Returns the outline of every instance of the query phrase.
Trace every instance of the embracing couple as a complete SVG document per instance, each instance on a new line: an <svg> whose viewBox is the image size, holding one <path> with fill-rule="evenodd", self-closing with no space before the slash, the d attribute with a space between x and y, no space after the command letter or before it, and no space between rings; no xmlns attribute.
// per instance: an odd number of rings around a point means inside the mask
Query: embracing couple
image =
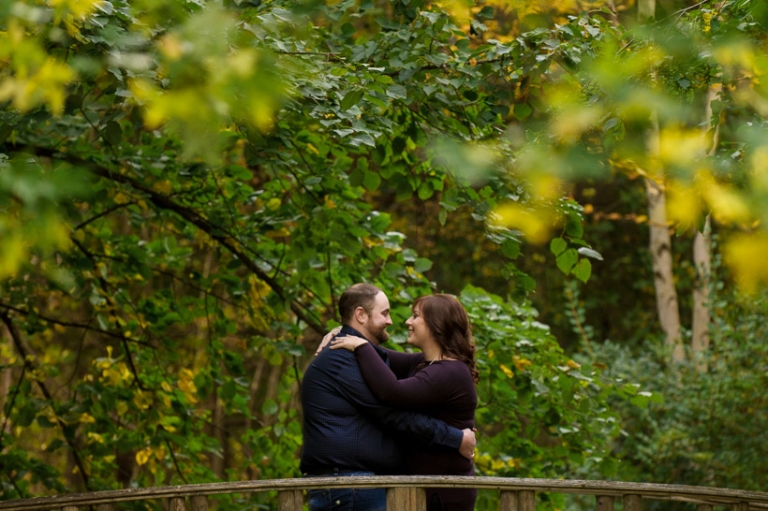
<svg viewBox="0 0 768 511"><path fill-rule="evenodd" d="M419 297L412 306L412 316L406 321L409 343L422 352L410 354L384 349L379 345L388 339L387 327L392 324L388 297L376 286L362 283L351 286L339 299L339 311L343 326L326 336L302 381L303 429L302 473L309 477L398 474L416 474L474 475L474 415L477 404L475 385L478 380L474 348L468 316L456 297L442 294ZM333 489L309 491L310 511L342 510L355 511L385 511L387 493L382 489ZM428 511L468 511L473 509L477 494L475 489L431 488L426 490Z"/></svg>

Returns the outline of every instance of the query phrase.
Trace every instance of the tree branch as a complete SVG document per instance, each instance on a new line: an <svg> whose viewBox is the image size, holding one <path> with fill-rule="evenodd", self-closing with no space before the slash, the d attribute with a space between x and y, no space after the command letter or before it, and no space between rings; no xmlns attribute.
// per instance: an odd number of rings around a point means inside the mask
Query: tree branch
<svg viewBox="0 0 768 511"><path fill-rule="evenodd" d="M133 342L147 347L154 348L151 344L133 339L128 338L123 335L93 327L87 324L64 321L42 315L37 312L36 316L45 322L71 328L77 328L95 332L123 341ZM4 303L0 302L0 308L9 310L28 317L31 313L23 309Z"/></svg>
<svg viewBox="0 0 768 511"><path fill-rule="evenodd" d="M213 224L197 211L176 202L167 196L153 190L137 179L111 170L95 162L43 147L35 147L35 155L57 159L88 170L95 175L119 184L126 184L146 195L151 202L158 208L173 212L202 231L239 259L252 272L263 281L284 301L288 301L287 293L278 282L256 264L245 252L242 247L242 243L218 226ZM319 333L324 333L325 329L323 322L311 317L303 311L299 303L294 300L290 300L290 307L293 313L306 324ZM7 147L17 150L21 149L12 144L5 143Z"/></svg>
<svg viewBox="0 0 768 511"><path fill-rule="evenodd" d="M27 369L34 370L34 365L30 357L32 350L27 346L6 310L0 314L0 320L6 325L14 345L17 351L22 358ZM62 432L62 435L70 448L76 465L87 490L91 491L86 470L73 439L69 438L65 431L66 426L57 414L56 420ZM43 381L37 380L38 386L46 399L52 403L54 400L52 395Z"/></svg>
<svg viewBox="0 0 768 511"><path fill-rule="evenodd" d="M111 213L119 209L133 205L137 203L136 201L129 201L131 202L118 204L84 221L73 228L74 232L81 229L90 223Z"/></svg>
<svg viewBox="0 0 768 511"><path fill-rule="evenodd" d="M15 403L15 400L18 395L21 383L24 379L26 373L27 367L26 362L22 367L22 372L10 398L6 404L7 409L8 411L5 416L2 426L0 429L0 451L2 451L4 447L3 444L3 438L2 434L5 430L13 408Z"/></svg>

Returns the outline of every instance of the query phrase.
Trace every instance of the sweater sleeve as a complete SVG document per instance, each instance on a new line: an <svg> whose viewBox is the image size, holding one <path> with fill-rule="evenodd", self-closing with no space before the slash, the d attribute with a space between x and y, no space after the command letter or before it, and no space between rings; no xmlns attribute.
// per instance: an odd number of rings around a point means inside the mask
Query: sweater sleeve
<svg viewBox="0 0 768 511"><path fill-rule="evenodd" d="M398 380L408 377L411 373L411 369L423 361L423 355L420 353L408 353L400 352L388 349L385 349L389 359L389 367Z"/></svg>
<svg viewBox="0 0 768 511"><path fill-rule="evenodd" d="M417 408L436 404L448 400L454 386L450 384L450 376L448 367L442 364L427 367L417 372L414 376L399 380L368 342L355 349L355 355L366 383L376 398L385 404L406 408Z"/></svg>

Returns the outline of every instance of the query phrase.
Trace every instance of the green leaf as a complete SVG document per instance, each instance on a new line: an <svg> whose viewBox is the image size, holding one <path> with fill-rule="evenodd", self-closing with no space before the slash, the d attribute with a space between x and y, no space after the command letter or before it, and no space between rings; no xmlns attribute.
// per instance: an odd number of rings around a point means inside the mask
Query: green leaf
<svg viewBox="0 0 768 511"><path fill-rule="evenodd" d="M54 452L58 449L64 445L64 443L61 439L57 438L53 440L53 441L49 443L45 450L45 452Z"/></svg>
<svg viewBox="0 0 768 511"><path fill-rule="evenodd" d="M647 408L649 401L650 396L645 393L640 393L629 399L632 404L641 408Z"/></svg>
<svg viewBox="0 0 768 511"><path fill-rule="evenodd" d="M583 282L586 283L589 279L591 275L591 262L587 259L582 259L572 268L572 274L577 278Z"/></svg>
<svg viewBox="0 0 768 511"><path fill-rule="evenodd" d="M513 114L515 118L521 121L524 120L531 115L532 111L531 106L526 103L519 103L514 105Z"/></svg>
<svg viewBox="0 0 768 511"><path fill-rule="evenodd" d="M119 145L122 139L123 133L120 124L114 121L109 121L106 126L104 133L104 137L107 143L113 146Z"/></svg>
<svg viewBox="0 0 768 511"><path fill-rule="evenodd" d="M375 172L369 171L365 171L363 181L363 186L370 191L374 191L378 189L381 182L381 178L379 174Z"/></svg>
<svg viewBox="0 0 768 511"><path fill-rule="evenodd" d="M426 271L430 270L433 264L432 261L426 258L418 258L414 265L414 269L419 272L422 273Z"/></svg>
<svg viewBox="0 0 768 511"><path fill-rule="evenodd" d="M550 251L556 256L557 256L567 249L568 243L562 238L558 237L551 240L550 245Z"/></svg>
<svg viewBox="0 0 768 511"><path fill-rule="evenodd" d="M394 99L402 99L407 97L407 91L405 87L401 85L391 85L387 90L386 95Z"/></svg>
<svg viewBox="0 0 768 511"><path fill-rule="evenodd" d="M368 133L359 133L353 137L350 141L351 144L355 146L366 145L371 147L375 147L375 141L372 136Z"/></svg>
<svg viewBox="0 0 768 511"><path fill-rule="evenodd" d="M423 200L427 200L433 195L434 191L433 187L429 183L425 181L419 187L417 193L419 199Z"/></svg>
<svg viewBox="0 0 768 511"><path fill-rule="evenodd" d="M355 90L346 94L340 103L340 106L343 111L349 110L352 106L356 105L360 102L364 95L364 91L360 90Z"/></svg>
<svg viewBox="0 0 768 511"><path fill-rule="evenodd" d="M273 415L278 412L279 408L277 403L272 399L266 400L262 408L262 412L266 415Z"/></svg>
<svg viewBox="0 0 768 511"><path fill-rule="evenodd" d="M230 379L222 386L220 392L220 396L223 400L228 401L232 400L235 397L237 388L236 384L234 380Z"/></svg>
<svg viewBox="0 0 768 511"><path fill-rule="evenodd" d="M568 275L578 260L578 254L576 250L572 248L565 251L558 255L556 259L556 263L558 267L564 274Z"/></svg>
<svg viewBox="0 0 768 511"><path fill-rule="evenodd" d="M608 131L614 127L619 124L619 119L615 117L614 117L606 121L606 122L603 126L603 131Z"/></svg>
<svg viewBox="0 0 768 511"><path fill-rule="evenodd" d="M566 230L567 234L574 238L581 238L583 235L583 228L580 217L578 214L572 212L566 215Z"/></svg>

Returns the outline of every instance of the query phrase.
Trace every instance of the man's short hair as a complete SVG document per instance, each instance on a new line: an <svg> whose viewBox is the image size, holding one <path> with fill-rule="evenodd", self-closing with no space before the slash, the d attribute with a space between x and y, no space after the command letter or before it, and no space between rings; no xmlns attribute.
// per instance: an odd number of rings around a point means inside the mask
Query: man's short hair
<svg viewBox="0 0 768 511"><path fill-rule="evenodd" d="M358 307L362 307L367 313L371 313L376 297L381 291L379 288L371 284L363 283L359 283L351 286L340 297L338 305L342 324L348 325L353 318L354 312Z"/></svg>

